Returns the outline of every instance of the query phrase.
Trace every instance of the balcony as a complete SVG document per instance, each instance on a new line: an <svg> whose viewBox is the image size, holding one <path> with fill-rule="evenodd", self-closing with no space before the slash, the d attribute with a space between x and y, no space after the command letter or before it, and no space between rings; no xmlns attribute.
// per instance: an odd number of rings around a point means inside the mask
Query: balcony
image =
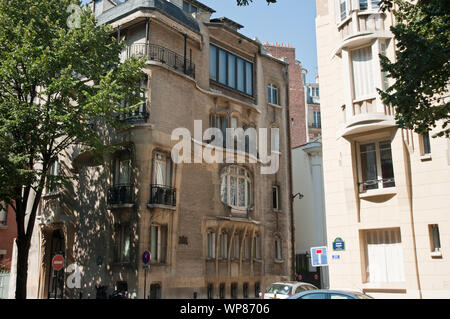
<svg viewBox="0 0 450 319"><path fill-rule="evenodd" d="M176 189L168 186L160 185L151 185L150 200L148 206L149 208L156 207L167 207L173 209L176 207Z"/></svg>
<svg viewBox="0 0 450 319"><path fill-rule="evenodd" d="M122 54L122 59L126 59L133 56L142 57L146 57L149 61L153 61L158 62L165 65L171 69L185 74L190 77L195 78L195 64L192 63L192 57L185 57L177 53L162 46L154 44L136 43L126 47L125 51Z"/></svg>
<svg viewBox="0 0 450 319"><path fill-rule="evenodd" d="M358 182L358 186L360 195L360 197L368 197L380 195L390 195L396 193L395 184L395 180L392 176L391 178L368 180L362 182Z"/></svg>
<svg viewBox="0 0 450 319"><path fill-rule="evenodd" d="M133 124L142 123L146 123L149 117L149 113L146 110L146 104L144 104L141 110L137 110L132 112L127 113L123 113L117 116L118 121L127 122Z"/></svg>
<svg viewBox="0 0 450 319"><path fill-rule="evenodd" d="M108 189L108 195L107 200L108 206L131 206L134 204L133 187L131 184L118 184Z"/></svg>
<svg viewBox="0 0 450 319"><path fill-rule="evenodd" d="M341 136L348 136L346 135L361 133L383 128L396 126L395 117L395 112L393 107L383 104L374 97L353 101L350 110L344 105L342 109L342 116L344 124L339 134Z"/></svg>

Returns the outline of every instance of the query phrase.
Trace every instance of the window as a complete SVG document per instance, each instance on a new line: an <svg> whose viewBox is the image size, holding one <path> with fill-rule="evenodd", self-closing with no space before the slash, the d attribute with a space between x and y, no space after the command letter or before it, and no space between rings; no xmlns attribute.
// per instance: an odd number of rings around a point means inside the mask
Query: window
<svg viewBox="0 0 450 319"><path fill-rule="evenodd" d="M377 0L359 0L360 7L360 11L371 10L376 10L379 8L381 1Z"/></svg>
<svg viewBox="0 0 450 319"><path fill-rule="evenodd" d="M303 296L299 298L301 299L327 299L325 293L311 293L309 294L303 295Z"/></svg>
<svg viewBox="0 0 450 319"><path fill-rule="evenodd" d="M275 127L271 128L271 140L273 146L273 150L271 151L278 152L280 151L280 139L279 128Z"/></svg>
<svg viewBox="0 0 450 319"><path fill-rule="evenodd" d="M250 237L247 234L244 239L244 241L243 246L244 244L243 251L243 260L249 260L251 255Z"/></svg>
<svg viewBox="0 0 450 319"><path fill-rule="evenodd" d="M131 121L143 119L147 120L147 107L146 105L147 101L148 79L147 75L146 74L144 78L140 80L140 87L139 96L143 103L139 105L140 106L136 109L132 111L125 113L120 114L120 119ZM129 107L133 105L124 100L121 104L120 106L121 108L125 108Z"/></svg>
<svg viewBox="0 0 450 319"><path fill-rule="evenodd" d="M114 261L118 263L125 263L130 261L130 253L131 239L130 224L115 224L115 240L114 249L115 247L114 256Z"/></svg>
<svg viewBox="0 0 450 319"><path fill-rule="evenodd" d="M208 284L207 289L207 298L210 299L214 299L214 285L212 284Z"/></svg>
<svg viewBox="0 0 450 319"><path fill-rule="evenodd" d="M273 209L277 211L280 210L280 200L279 187L278 185L274 185L272 188L272 195Z"/></svg>
<svg viewBox="0 0 450 319"><path fill-rule="evenodd" d="M249 285L248 283L244 283L243 286L243 298L245 299L249 298Z"/></svg>
<svg viewBox="0 0 450 319"><path fill-rule="evenodd" d="M376 142L360 145L359 149L360 155L360 192L364 192L368 190L391 187L395 187L394 173L393 169L391 147L391 141L382 141L380 142Z"/></svg>
<svg viewBox="0 0 450 319"><path fill-rule="evenodd" d="M214 127L218 129L222 132L223 143L223 147L226 147L227 134L228 122L228 118L226 115L218 114L212 114L210 118L210 122L211 127Z"/></svg>
<svg viewBox="0 0 450 319"><path fill-rule="evenodd" d="M221 179L221 185L220 189L221 193L221 199L223 203L227 204L232 207L238 209L244 209L250 207L252 197L251 194L251 181L250 176L247 170L241 167L232 165L226 168L222 174Z"/></svg>
<svg viewBox="0 0 450 319"><path fill-rule="evenodd" d="M198 12L198 8L190 3L186 1L183 1L183 10L188 13L193 14L191 13L196 13Z"/></svg>
<svg viewBox="0 0 450 319"><path fill-rule="evenodd" d="M340 10L340 17L341 21L346 19L346 18L348 14L347 0L339 0Z"/></svg>
<svg viewBox="0 0 450 319"><path fill-rule="evenodd" d="M222 259L227 259L228 257L228 235L226 232L222 232L219 237L219 258Z"/></svg>
<svg viewBox="0 0 450 319"><path fill-rule="evenodd" d="M216 233L214 232L208 232L207 235L207 258L212 259L214 259L216 256Z"/></svg>
<svg viewBox="0 0 450 319"><path fill-rule="evenodd" d="M309 88L312 90L310 90L311 92L311 96L314 97L319 97L319 88L313 87Z"/></svg>
<svg viewBox="0 0 450 319"><path fill-rule="evenodd" d="M231 299L237 299L238 297L238 283L232 283L231 286Z"/></svg>
<svg viewBox="0 0 450 319"><path fill-rule="evenodd" d="M433 225L429 225L429 231L431 247L431 252L440 252L441 248L440 235L439 230L439 226L436 224L431 224Z"/></svg>
<svg viewBox="0 0 450 319"><path fill-rule="evenodd" d="M161 299L161 285L162 284L156 283L150 285L150 294L149 299Z"/></svg>
<svg viewBox="0 0 450 319"><path fill-rule="evenodd" d="M226 292L225 289L225 283L221 283L219 287L219 298L221 299L225 299Z"/></svg>
<svg viewBox="0 0 450 319"><path fill-rule="evenodd" d="M54 160L51 165L49 170L49 174L50 176L48 182L48 190L47 190L49 194L51 193L55 193L57 190L57 183L56 178L60 173L60 164L58 160Z"/></svg>
<svg viewBox="0 0 450 319"><path fill-rule="evenodd" d="M122 185L126 186L130 184L131 177L130 172L131 174L131 162L130 153L126 151L118 153L114 159L113 182L115 186L122 186Z"/></svg>
<svg viewBox="0 0 450 319"><path fill-rule="evenodd" d="M377 283L404 282L405 278L403 260L403 253L400 230L401 229L391 229L369 230L365 231L366 251L366 281L370 283Z"/></svg>
<svg viewBox="0 0 450 319"><path fill-rule="evenodd" d="M210 45L210 79L221 84L237 90L250 96L253 96L253 63L245 60L237 56L214 45Z"/></svg>
<svg viewBox="0 0 450 319"><path fill-rule="evenodd" d="M313 128L321 128L321 115L320 111L313 111Z"/></svg>
<svg viewBox="0 0 450 319"><path fill-rule="evenodd" d="M270 104L279 105L278 96L278 88L277 86L270 83L268 85L268 103Z"/></svg>
<svg viewBox="0 0 450 319"><path fill-rule="evenodd" d="M170 155L162 152L155 152L153 160L153 184L161 186L168 186L168 187L172 186L172 161Z"/></svg>
<svg viewBox="0 0 450 319"><path fill-rule="evenodd" d="M151 225L150 230L150 243L151 261L154 263L165 263L167 248L167 225Z"/></svg>
<svg viewBox="0 0 450 319"><path fill-rule="evenodd" d="M421 135L422 143L422 155L431 154L431 149L429 133L428 132L426 133Z"/></svg>
<svg viewBox="0 0 450 319"><path fill-rule="evenodd" d="M6 226L7 224L7 209L0 209L0 226Z"/></svg>
<svg viewBox="0 0 450 319"><path fill-rule="evenodd" d="M254 237L253 242L253 249L254 259L259 260L261 259L261 239L259 234L258 234Z"/></svg>
<svg viewBox="0 0 450 319"><path fill-rule="evenodd" d="M351 51L351 57L353 76L353 91L354 99L357 100L365 98L372 98L375 94L375 89L373 71L373 66L372 51L370 46Z"/></svg>
<svg viewBox="0 0 450 319"><path fill-rule="evenodd" d="M275 259L278 260L282 260L282 243L280 238L276 238L274 243L275 245Z"/></svg>

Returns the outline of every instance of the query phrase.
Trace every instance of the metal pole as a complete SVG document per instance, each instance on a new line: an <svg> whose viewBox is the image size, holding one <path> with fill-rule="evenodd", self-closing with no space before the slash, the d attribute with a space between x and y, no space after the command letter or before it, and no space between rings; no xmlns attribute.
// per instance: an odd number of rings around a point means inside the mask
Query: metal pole
<svg viewBox="0 0 450 319"><path fill-rule="evenodd" d="M144 299L146 299L146 284L147 278L146 280L147 276L147 269L145 269L144 276Z"/></svg>

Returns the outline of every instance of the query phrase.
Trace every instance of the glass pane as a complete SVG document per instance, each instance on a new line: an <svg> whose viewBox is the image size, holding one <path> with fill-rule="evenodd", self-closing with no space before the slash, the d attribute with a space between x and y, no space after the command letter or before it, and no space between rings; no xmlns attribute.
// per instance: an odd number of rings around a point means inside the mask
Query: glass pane
<svg viewBox="0 0 450 319"><path fill-rule="evenodd" d="M157 260L158 258L158 227L156 226L151 226L151 259L153 260Z"/></svg>
<svg viewBox="0 0 450 319"><path fill-rule="evenodd" d="M380 144L380 154L381 164L383 183L383 187L393 187L395 186L394 177L391 148L390 143L385 143L387 144Z"/></svg>
<svg viewBox="0 0 450 319"><path fill-rule="evenodd" d="M226 64L226 52L220 49L219 50L219 81L220 83L225 85L227 84L226 79L226 71L227 73Z"/></svg>
<svg viewBox="0 0 450 319"><path fill-rule="evenodd" d="M267 90L268 94L268 103L272 103L272 91L270 83L268 86L268 92Z"/></svg>
<svg viewBox="0 0 450 319"><path fill-rule="evenodd" d="M217 81L217 54L217 49L216 47L211 45L210 48L210 78L216 81Z"/></svg>
<svg viewBox="0 0 450 319"><path fill-rule="evenodd" d="M423 154L429 154L431 153L431 149L430 142L429 133L427 133L422 135L423 141Z"/></svg>
<svg viewBox="0 0 450 319"><path fill-rule="evenodd" d="M367 10L368 8L368 0L360 0L360 11Z"/></svg>
<svg viewBox="0 0 450 319"><path fill-rule="evenodd" d="M273 87L272 89L273 95L273 99L272 103L277 105L279 104L278 99L278 89L277 87Z"/></svg>
<svg viewBox="0 0 450 319"><path fill-rule="evenodd" d="M245 196L246 186L245 188L246 180L241 178L239 180L239 207L245 207L246 205Z"/></svg>
<svg viewBox="0 0 450 319"><path fill-rule="evenodd" d="M122 184L129 184L130 178L130 160L123 160L125 161L120 161L120 174L119 183Z"/></svg>
<svg viewBox="0 0 450 319"><path fill-rule="evenodd" d="M124 232L123 251L123 260L125 261L129 261L130 253L130 228L129 226L125 226L124 228Z"/></svg>
<svg viewBox="0 0 450 319"><path fill-rule="evenodd" d="M233 87L231 88L236 88L236 58L234 55L230 54L228 54L228 86Z"/></svg>
<svg viewBox="0 0 450 319"><path fill-rule="evenodd" d="M273 187L273 192L272 196L273 202L273 207L274 209L278 209L278 202L277 187Z"/></svg>
<svg viewBox="0 0 450 319"><path fill-rule="evenodd" d="M326 295L323 293L310 293L312 294L307 294L299 298L302 299L326 299Z"/></svg>
<svg viewBox="0 0 450 319"><path fill-rule="evenodd" d="M253 95L253 66L251 63L247 62L246 63L246 93L249 95Z"/></svg>
<svg viewBox="0 0 450 319"><path fill-rule="evenodd" d="M220 190L221 194L221 198L222 202L227 203L228 203L228 176L223 176L221 182L221 188Z"/></svg>
<svg viewBox="0 0 450 319"><path fill-rule="evenodd" d="M237 89L240 91L244 92L245 79L244 78L244 69L245 65L244 64L244 60L237 58L237 78L238 80L237 85Z"/></svg>
<svg viewBox="0 0 450 319"><path fill-rule="evenodd" d="M230 196L231 202L229 203L233 206L237 206L237 178L235 177L230 177Z"/></svg>
<svg viewBox="0 0 450 319"><path fill-rule="evenodd" d="M360 149L361 151L361 168L362 174L363 190L372 189L378 189L378 182L377 167L376 156L375 143L371 143L373 144L361 145Z"/></svg>

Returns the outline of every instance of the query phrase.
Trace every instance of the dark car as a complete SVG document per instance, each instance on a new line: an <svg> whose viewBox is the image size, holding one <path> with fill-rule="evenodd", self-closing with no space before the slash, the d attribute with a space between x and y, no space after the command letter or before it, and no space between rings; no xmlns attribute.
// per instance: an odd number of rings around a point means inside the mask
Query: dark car
<svg viewBox="0 0 450 319"><path fill-rule="evenodd" d="M287 299L373 299L372 297L360 292L354 291L332 290L312 290L310 291L305 291L292 295Z"/></svg>

